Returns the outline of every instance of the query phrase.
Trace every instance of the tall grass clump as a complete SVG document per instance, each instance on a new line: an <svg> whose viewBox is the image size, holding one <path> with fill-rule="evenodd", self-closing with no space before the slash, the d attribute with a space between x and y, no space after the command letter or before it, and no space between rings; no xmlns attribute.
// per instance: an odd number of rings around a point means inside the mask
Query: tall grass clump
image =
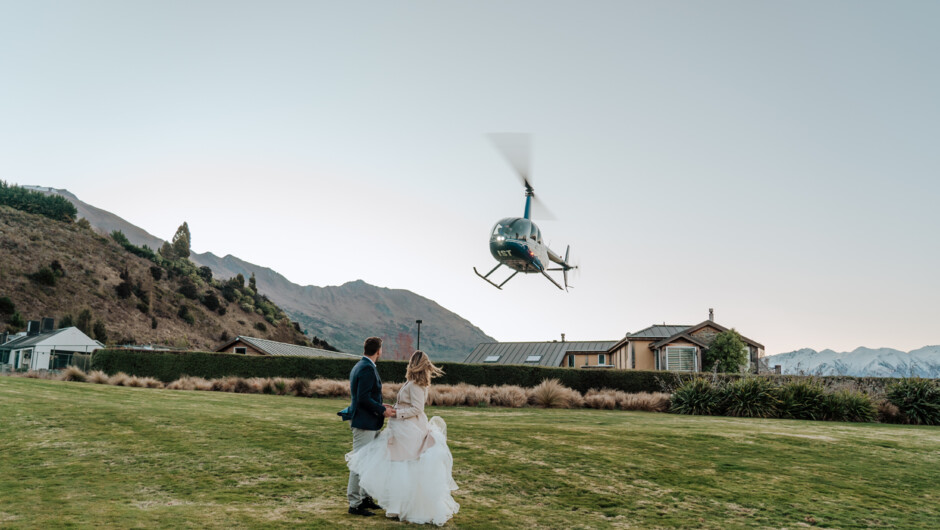
<svg viewBox="0 0 940 530"><path fill-rule="evenodd" d="M720 415L723 411L723 393L720 387L713 384L708 380L701 377L685 382L675 389L671 397L670 412L681 414L708 415Z"/></svg>
<svg viewBox="0 0 940 530"><path fill-rule="evenodd" d="M86 382L88 376L82 370L77 367L73 366L68 366L63 372L61 376L61 380L65 381Z"/></svg>
<svg viewBox="0 0 940 530"><path fill-rule="evenodd" d="M778 390L779 403L778 407L780 417L791 419L816 420L822 419L824 415L823 407L826 401L825 391L821 383L814 380L795 380L781 386Z"/></svg>
<svg viewBox="0 0 940 530"><path fill-rule="evenodd" d="M621 410L627 410L653 412L665 412L669 410L671 405L671 397L668 393L656 392L652 393L648 392L628 393L618 392L619 396L618 405Z"/></svg>
<svg viewBox="0 0 940 530"><path fill-rule="evenodd" d="M584 406L588 408L607 410L617 409L618 401L613 393L617 391L612 391L608 389L590 389L584 396Z"/></svg>
<svg viewBox="0 0 940 530"><path fill-rule="evenodd" d="M544 408L574 408L582 406L583 402L583 398L580 393L564 386L556 379L546 379L535 387L528 390L527 393L529 405L530 404Z"/></svg>
<svg viewBox="0 0 940 530"><path fill-rule="evenodd" d="M521 387L513 385L503 385L491 388L491 404L495 406L513 408L521 408L527 405L527 396L525 390Z"/></svg>
<svg viewBox="0 0 940 530"><path fill-rule="evenodd" d="M86 381L90 383L99 384L109 384L109 376L104 372L100 370L94 370L88 374Z"/></svg>
<svg viewBox="0 0 940 530"><path fill-rule="evenodd" d="M822 409L824 415L823 419L831 421L860 422L866 423L873 422L877 419L878 411L869 395L857 390L841 390L826 394Z"/></svg>
<svg viewBox="0 0 940 530"><path fill-rule="evenodd" d="M940 383L931 380L920 378L913 378L903 380L888 387L886 394L887 400L898 408L901 416L906 423L921 425L940 425Z"/></svg>

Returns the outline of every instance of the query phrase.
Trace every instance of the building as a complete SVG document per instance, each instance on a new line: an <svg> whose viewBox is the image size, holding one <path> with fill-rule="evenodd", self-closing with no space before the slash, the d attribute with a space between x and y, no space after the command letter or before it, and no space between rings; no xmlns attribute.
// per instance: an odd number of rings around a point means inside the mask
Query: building
<svg viewBox="0 0 940 530"><path fill-rule="evenodd" d="M11 337L6 334L0 335L0 367L9 370L37 370L60 369L68 366L75 354L89 354L105 346L101 343L92 339L75 327L54 329L54 319L44 318L40 321L29 321L26 332Z"/></svg>
<svg viewBox="0 0 940 530"><path fill-rule="evenodd" d="M617 340L603 341L563 341L539 342L492 343L480 343L463 362L481 364L498 364L535 365L551 367L559 367L564 366L584 368L614 368L609 353L610 349L617 344Z"/></svg>
<svg viewBox="0 0 940 530"><path fill-rule="evenodd" d="M623 369L685 371L709 371L711 367L703 366L704 353L716 335L729 329L713 321L713 312L710 311L710 319L695 325L653 325L637 332L628 334L612 348L610 353L615 367ZM751 371L755 371L764 352L764 346L742 335L741 337L748 351L748 357Z"/></svg>
<svg viewBox="0 0 940 530"><path fill-rule="evenodd" d="M716 335L729 329L714 322L714 311L709 309L709 319L696 325L653 325L633 333L629 333L620 341L578 341L566 342L563 334L561 342L480 343L469 355L464 362L483 364L529 364L555 367L687 371L696 372L707 371L711 368L703 365L704 354ZM756 371L764 351L764 346L742 335L747 351L751 371Z"/></svg>
<svg viewBox="0 0 940 530"><path fill-rule="evenodd" d="M244 336L238 336L214 351L240 354L262 356L266 355L273 356L284 356L326 358L358 359L362 356L332 351L257 338Z"/></svg>

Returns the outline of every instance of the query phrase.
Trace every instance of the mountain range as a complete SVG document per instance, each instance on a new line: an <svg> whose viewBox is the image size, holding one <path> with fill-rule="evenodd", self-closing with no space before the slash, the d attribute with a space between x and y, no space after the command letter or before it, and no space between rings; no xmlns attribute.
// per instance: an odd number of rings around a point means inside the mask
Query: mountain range
<svg viewBox="0 0 940 530"><path fill-rule="evenodd" d="M771 369L776 365L780 365L783 374L844 375L862 377L913 377L940 378L940 345L925 347L907 352L889 348L870 349L861 347L849 352L837 352L827 349L819 352L808 348L786 353L768 356L764 358Z"/></svg>
<svg viewBox="0 0 940 530"><path fill-rule="evenodd" d="M433 301L407 290L377 287L360 280L348 282L339 286L303 286L293 283L273 269L245 261L231 255L220 257L210 252L191 254L190 260L199 265L209 267L216 278L226 279L241 274L248 279L254 273L259 291L278 304L292 320L299 322L309 335L321 338L343 351L357 353L361 350L363 340L370 336L386 337L386 356L397 347L403 349L410 344L416 317L423 320L421 346L433 359L462 361L479 343L495 341L470 322ZM164 241L117 215L84 202L68 190L34 186L23 186L36 191L63 196L76 206L79 218L85 218L97 230L104 233L120 230L134 245L146 245L155 250L161 247Z"/></svg>

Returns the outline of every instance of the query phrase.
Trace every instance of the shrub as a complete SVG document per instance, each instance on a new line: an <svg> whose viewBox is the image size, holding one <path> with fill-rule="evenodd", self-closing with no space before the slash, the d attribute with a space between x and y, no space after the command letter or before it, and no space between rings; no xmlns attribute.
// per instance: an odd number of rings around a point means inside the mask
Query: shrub
<svg viewBox="0 0 940 530"><path fill-rule="evenodd" d="M811 380L795 380L781 386L778 390L779 403L778 408L780 417L792 419L815 420L822 419L824 406L826 398L824 389L818 381L810 379Z"/></svg>
<svg viewBox="0 0 940 530"><path fill-rule="evenodd" d="M940 425L940 383L931 380L920 378L903 379L887 388L886 398L899 409L900 414L906 423L922 425Z"/></svg>
<svg viewBox="0 0 940 530"><path fill-rule="evenodd" d="M886 399L883 399L876 402L877 416L878 421L884 423L904 423L904 417L902 416L898 407Z"/></svg>
<svg viewBox="0 0 940 530"><path fill-rule="evenodd" d="M267 326L262 322L258 322L254 324L254 328L259 331L266 332L267 330Z"/></svg>
<svg viewBox="0 0 940 530"><path fill-rule="evenodd" d="M68 328L74 326L74 322L73 317L69 314L65 314L59 321L58 325L58 329Z"/></svg>
<svg viewBox="0 0 940 530"><path fill-rule="evenodd" d="M195 323L195 319L187 305L182 305L178 311L177 316L186 322L191 325Z"/></svg>
<svg viewBox="0 0 940 530"><path fill-rule="evenodd" d="M703 378L696 378L681 385L672 395L670 412L681 414L710 415L721 415L723 398L721 388L713 386L711 382Z"/></svg>
<svg viewBox="0 0 940 530"><path fill-rule="evenodd" d="M767 418L776 416L779 401L776 395L776 388L772 381L764 378L754 377L746 377L728 383L724 388L724 393L725 414L738 417L746 417Z"/></svg>
<svg viewBox="0 0 940 530"><path fill-rule="evenodd" d="M710 369L717 364L717 368L719 372L728 373L734 373L739 371L748 361L748 356L745 343L735 329L731 329L717 334L709 346L704 353L704 367Z"/></svg>
<svg viewBox="0 0 940 530"><path fill-rule="evenodd" d="M199 295L197 286L189 277L185 277L181 280L181 284L177 291L184 296L189 299L194 300L198 299Z"/></svg>
<svg viewBox="0 0 940 530"><path fill-rule="evenodd" d="M151 266L150 271L152 278L156 281L161 281L163 274L163 269L158 266Z"/></svg>
<svg viewBox="0 0 940 530"><path fill-rule="evenodd" d="M17 329L23 328L26 324L25 320L22 316L19 311L14 311L8 322L9 325L14 328Z"/></svg>
<svg viewBox="0 0 940 530"><path fill-rule="evenodd" d="M151 322L151 328L153 329L157 329L158 325L158 321L157 321L156 317L152 317Z"/></svg>
<svg viewBox="0 0 940 530"><path fill-rule="evenodd" d="M877 410L870 397L866 394L858 391L846 390L840 390L826 395L823 407L824 419L831 421L860 422L874 422L877 417Z"/></svg>
<svg viewBox="0 0 940 530"><path fill-rule="evenodd" d="M77 214L77 209L70 201L61 195L53 194L47 195L37 191L30 190L14 185L9 185L4 181L0 181L0 205L8 206L18 210L40 215L59 221L73 223Z"/></svg>
<svg viewBox="0 0 940 530"><path fill-rule="evenodd" d="M294 378L290 384L290 393L295 396L300 397L311 397L311 390L309 386L309 380L302 378Z"/></svg>
<svg viewBox="0 0 940 530"><path fill-rule="evenodd" d="M227 312L227 308L223 305L220 305L218 308L217 312L220 316L224 316Z"/></svg>
<svg viewBox="0 0 940 530"><path fill-rule="evenodd" d="M108 338L107 332L104 323L100 320L96 320L93 327L94 338L100 342L104 343L107 342Z"/></svg>
<svg viewBox="0 0 940 530"><path fill-rule="evenodd" d="M0 297L0 315L12 315L15 311L15 306L11 299L7 296L2 296L4 297Z"/></svg>
<svg viewBox="0 0 940 530"><path fill-rule="evenodd" d="M115 291L119 298L123 299L127 299L131 296L133 292L133 288L132 284L128 280L124 280L115 287Z"/></svg>
<svg viewBox="0 0 940 530"><path fill-rule="evenodd" d="M31 280L41 285L50 286L55 286L56 282L56 274L48 267L42 266L36 273L28 274L27 277Z"/></svg>
<svg viewBox="0 0 940 530"><path fill-rule="evenodd" d="M205 307L211 311L217 310L220 306L220 302L218 298L213 291L207 291L202 298L202 302Z"/></svg>

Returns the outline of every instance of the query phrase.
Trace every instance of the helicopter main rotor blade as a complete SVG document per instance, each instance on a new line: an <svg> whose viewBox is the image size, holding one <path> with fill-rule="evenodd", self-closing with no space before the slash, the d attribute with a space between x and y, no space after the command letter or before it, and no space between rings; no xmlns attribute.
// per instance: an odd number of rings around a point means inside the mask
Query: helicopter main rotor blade
<svg viewBox="0 0 940 530"><path fill-rule="evenodd" d="M528 190L532 188L531 163L531 135L524 133L495 133L487 135L495 147L514 170L522 182Z"/></svg>
<svg viewBox="0 0 940 530"><path fill-rule="evenodd" d="M536 219L553 221L558 219L557 218L538 197L533 194L531 208L531 218Z"/></svg>

